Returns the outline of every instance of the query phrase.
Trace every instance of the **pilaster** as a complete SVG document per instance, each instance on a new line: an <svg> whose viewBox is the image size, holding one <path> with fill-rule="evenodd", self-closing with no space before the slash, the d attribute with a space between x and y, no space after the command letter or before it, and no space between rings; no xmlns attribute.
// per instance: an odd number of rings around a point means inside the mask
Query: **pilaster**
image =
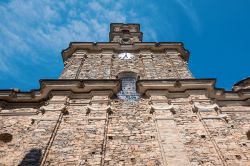
<svg viewBox="0 0 250 166"><path fill-rule="evenodd" d="M151 111L153 114L154 119L158 134L158 139L161 149L161 153L164 163L164 165L173 166L180 165L190 165L189 160L187 157L184 146L179 137L179 132L176 126L174 118L175 111L176 111L173 104L169 103L169 102L165 96L151 96Z"/></svg>

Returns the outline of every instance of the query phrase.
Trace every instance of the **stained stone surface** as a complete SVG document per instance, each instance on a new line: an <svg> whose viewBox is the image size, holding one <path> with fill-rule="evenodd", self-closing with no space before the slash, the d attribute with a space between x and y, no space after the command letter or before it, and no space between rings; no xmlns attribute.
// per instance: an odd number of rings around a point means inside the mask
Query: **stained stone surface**
<svg viewBox="0 0 250 166"><path fill-rule="evenodd" d="M12 141L7 143L0 141L0 163L7 166L12 165L16 165L20 164L23 165L27 165L35 162L38 163L42 156L53 132L53 130L58 119L58 112L47 112L43 115L41 114L29 116L0 116L0 131L8 133L12 135L13 137ZM40 156L37 156L37 153L33 155L26 155L32 152L36 152L41 152ZM8 109L11 111L13 109Z"/></svg>
<svg viewBox="0 0 250 166"><path fill-rule="evenodd" d="M159 143L157 137L157 131L155 125L154 120L148 108L143 105L147 105L147 101L139 101L138 103L122 101L123 100L116 100L112 102L112 113L109 117L108 125L106 150L105 155L104 161L104 165L140 165L163 165L160 149Z"/></svg>
<svg viewBox="0 0 250 166"><path fill-rule="evenodd" d="M231 93L224 94L222 90L217 94L221 100L225 96L231 99L220 102L211 97L215 95L212 87L204 83L205 90L200 88L202 84L199 80L193 84L186 83L187 91L182 85L178 86L167 84L165 80L159 81L162 85L150 83L151 88L141 95L137 90L138 84L137 80L142 79L148 80L167 79L177 80L193 78L187 66L187 62L183 60L177 50L170 50L153 51L159 48L147 49L143 46L139 51L130 51L136 45L125 45L128 52L135 55L132 59L121 60L118 55L126 50L103 49L98 46L92 46L88 49L76 48L71 57L67 59L60 79L70 79L57 82L71 81L74 83L78 81L71 79L101 79L104 89L88 83L91 90L85 87L84 80L81 85L70 84L71 88L62 85L58 88L53 85L54 79L46 89L43 84L39 95L47 94L40 102L32 100L37 97L22 92L22 96L14 91L5 98L12 102L0 101L0 166L24 165L63 166L75 165L88 166L226 166L250 166L250 109L249 98L238 101L239 96L243 97L248 91L239 87L241 93ZM113 42L125 40L130 27L131 32L138 32L130 34L131 42L142 42L138 24L118 24L119 29L113 29L120 34L113 37ZM105 90L105 79L116 79L120 79L120 90ZM93 47L100 48L99 52L91 51ZM29 102L16 102L21 98L25 101L30 100ZM156 90L156 86L166 88ZM245 89L248 84L244 84ZM132 73L131 77L127 76Z"/></svg>
<svg viewBox="0 0 250 166"><path fill-rule="evenodd" d="M118 55L118 53L109 53L103 54L97 53L95 54L87 53L83 50L78 50L68 59L66 63L65 68L60 78L65 79L115 79L118 74L124 72L133 72L138 73L141 79L169 79L180 78L178 79L192 78L192 75L187 66L187 63L179 56L177 52L171 53L156 53L150 52L134 53L134 58L126 60L121 60Z"/></svg>
<svg viewBox="0 0 250 166"><path fill-rule="evenodd" d="M171 102L166 100L170 100L160 96L151 97L151 99L141 99L136 102L125 101L122 99L110 99L107 97L97 96L91 99L72 99L68 101L67 109L68 113L64 114L60 111L45 111L44 115L41 112L35 115L15 116L0 116L1 128L1 132L8 133L14 137L11 141L6 143L1 140L0 147L0 160L2 165L12 165L38 163L45 165L111 165L117 166L122 165L145 165L152 166L157 165L161 166L168 165L189 165L194 166L203 165L205 166L210 165L249 166L250 139L249 141L245 133L250 129L249 107L245 106L241 106L219 107L219 110L213 109L211 101L207 98L203 97L202 102L192 97L171 99ZM33 112L37 112L37 109L29 108L25 109L21 108L10 108L1 110L2 115L11 112L20 112L24 111ZM199 102L198 110L194 112L194 103ZM65 100L58 100L49 102L51 104L57 102L57 104ZM206 110L203 108L210 108Z"/></svg>

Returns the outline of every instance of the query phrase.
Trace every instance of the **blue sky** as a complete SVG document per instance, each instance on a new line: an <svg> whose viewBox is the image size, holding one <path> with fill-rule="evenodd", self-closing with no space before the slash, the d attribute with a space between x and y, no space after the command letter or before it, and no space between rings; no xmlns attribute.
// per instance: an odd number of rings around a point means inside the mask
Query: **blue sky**
<svg viewBox="0 0 250 166"><path fill-rule="evenodd" d="M18 88L25 91L39 87L39 79L57 79L63 68L61 54L61 50L67 48L70 41L88 41L93 42L102 41L108 41L109 26L111 22L136 23L140 23L144 36L144 41L153 41L157 42L170 41L181 41L190 52L189 66L193 74L197 78L217 78L217 87L230 90L233 84L244 78L250 76L250 51L249 47L250 31L250 0L181 0L140 0L136 1L132 0L101 0L97 1L79 0L62 0L58 1L44 0L0 0L0 89Z"/></svg>

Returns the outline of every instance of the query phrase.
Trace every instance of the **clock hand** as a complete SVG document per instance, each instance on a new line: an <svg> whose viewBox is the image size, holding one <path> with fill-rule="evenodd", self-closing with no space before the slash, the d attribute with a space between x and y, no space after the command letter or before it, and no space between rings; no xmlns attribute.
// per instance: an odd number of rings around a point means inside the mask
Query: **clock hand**
<svg viewBox="0 0 250 166"><path fill-rule="evenodd" d="M128 57L126 52L124 58L126 57L127 59Z"/></svg>

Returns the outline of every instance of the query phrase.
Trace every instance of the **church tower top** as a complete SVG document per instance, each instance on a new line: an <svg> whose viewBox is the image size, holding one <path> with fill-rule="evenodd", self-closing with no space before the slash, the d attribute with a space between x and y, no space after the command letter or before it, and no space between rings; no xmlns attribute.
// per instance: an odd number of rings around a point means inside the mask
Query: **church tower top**
<svg viewBox="0 0 250 166"><path fill-rule="evenodd" d="M110 25L110 29L109 38L110 42L117 42L123 44L132 44L135 42L142 42L143 33L140 30L140 25L138 24L131 24L115 23L111 23Z"/></svg>

